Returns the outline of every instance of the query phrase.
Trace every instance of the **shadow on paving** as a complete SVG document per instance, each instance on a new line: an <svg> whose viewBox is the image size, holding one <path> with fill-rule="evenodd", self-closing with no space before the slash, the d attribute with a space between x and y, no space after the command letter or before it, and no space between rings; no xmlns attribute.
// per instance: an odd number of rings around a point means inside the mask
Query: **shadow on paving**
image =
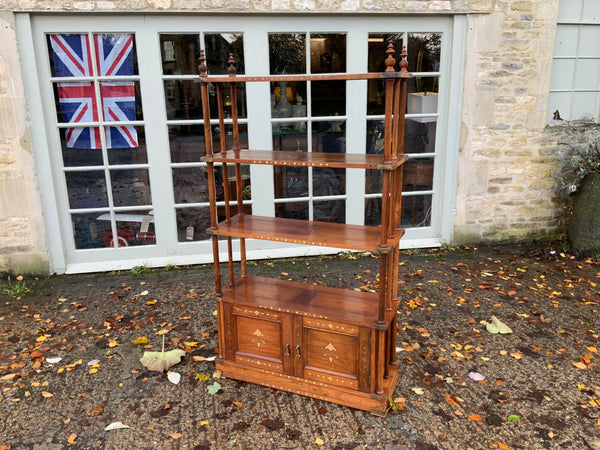
<svg viewBox="0 0 600 450"><path fill-rule="evenodd" d="M0 448L27 449L99 448L108 449L168 448L195 449L248 448L380 448L391 449L584 448L600 449L600 379L598 372L600 273L599 262L544 247L500 246L405 252L400 253L398 361L401 377L387 418L374 417L368 413L230 379L214 378L214 364L204 359L213 356L218 343L211 266L137 270L118 273L60 276L37 280L24 279L32 292L19 299L6 295L0 296ZM249 273L354 289L373 290L377 284L378 259L365 255L347 255L248 262ZM167 329L165 349L184 348L188 354L173 370L182 376L177 386L165 374L147 371L139 362L145 346L130 341L146 336L153 350L160 350L162 339L158 331ZM490 334L483 323L494 315L514 331L509 335ZM117 421L131 428L105 431L105 426Z"/></svg>

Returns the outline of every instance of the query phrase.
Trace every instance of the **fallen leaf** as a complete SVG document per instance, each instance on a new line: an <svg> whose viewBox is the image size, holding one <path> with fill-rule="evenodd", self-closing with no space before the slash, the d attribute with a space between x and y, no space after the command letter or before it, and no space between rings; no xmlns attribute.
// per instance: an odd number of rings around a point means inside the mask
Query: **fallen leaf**
<svg viewBox="0 0 600 450"><path fill-rule="evenodd" d="M483 420L481 416L477 414L472 414L468 416L470 420L475 421L481 421Z"/></svg>
<svg viewBox="0 0 600 450"><path fill-rule="evenodd" d="M142 336L138 338L131 341L133 344L138 345L143 345L148 344L149 340L148 337L144 336Z"/></svg>
<svg viewBox="0 0 600 450"><path fill-rule="evenodd" d="M516 415L509 415L507 418L508 421L514 422L518 422L520 420L520 416Z"/></svg>
<svg viewBox="0 0 600 450"><path fill-rule="evenodd" d="M588 368L586 364L582 362L575 362L570 364L573 364L571 365L579 369L586 369Z"/></svg>
<svg viewBox="0 0 600 450"><path fill-rule="evenodd" d="M59 357L55 357L53 358L47 358L46 361L47 362L50 364L55 364L61 361L63 359Z"/></svg>
<svg viewBox="0 0 600 450"><path fill-rule="evenodd" d="M41 395L46 398L50 398L54 396L53 395L52 393L46 391L42 391Z"/></svg>
<svg viewBox="0 0 600 450"><path fill-rule="evenodd" d="M104 410L102 405L99 405L93 409L90 413L90 416L97 416L103 413Z"/></svg>
<svg viewBox="0 0 600 450"><path fill-rule="evenodd" d="M460 407L460 405L454 396L448 395L446 395L445 398L446 401L450 404L456 407Z"/></svg>
<svg viewBox="0 0 600 450"><path fill-rule="evenodd" d="M324 441L320 438L317 438L315 441L316 444L320 446L324 445Z"/></svg>
<svg viewBox="0 0 600 450"><path fill-rule="evenodd" d="M175 372L169 372L167 376L168 380L174 384L177 385L181 379L181 375L179 373Z"/></svg>
<svg viewBox="0 0 600 450"><path fill-rule="evenodd" d="M489 333L496 334L509 334L513 331L505 324L499 320L496 316L492 316L491 323L485 323L486 329Z"/></svg>
<svg viewBox="0 0 600 450"><path fill-rule="evenodd" d="M470 378L476 381L481 381L485 380L485 376L479 373L475 372L469 372L468 375Z"/></svg>
<svg viewBox="0 0 600 450"><path fill-rule="evenodd" d="M420 395L424 395L424 391L423 388L417 387L413 388L412 389L412 390L415 394Z"/></svg>
<svg viewBox="0 0 600 450"><path fill-rule="evenodd" d="M114 422L108 425L105 429L105 431L109 431L118 429L131 428L127 425L125 425L119 421L120 422Z"/></svg>
<svg viewBox="0 0 600 450"><path fill-rule="evenodd" d="M67 441L69 445L74 445L76 441L77 437L77 434L73 433L71 433Z"/></svg>
<svg viewBox="0 0 600 450"><path fill-rule="evenodd" d="M179 349L176 349L165 352L144 352L144 354L140 361L146 368L152 371L164 372L181 361L181 358L186 354L184 350Z"/></svg>
<svg viewBox="0 0 600 450"><path fill-rule="evenodd" d="M218 382L214 382L214 384L207 387L208 392L212 395L216 394L221 388L221 386Z"/></svg>
<svg viewBox="0 0 600 450"><path fill-rule="evenodd" d="M195 379L198 381L205 381L210 379L210 378L207 374L203 373L199 373L201 374L196 375Z"/></svg>
<svg viewBox="0 0 600 450"><path fill-rule="evenodd" d="M173 439L178 439L182 437L182 434L180 433L174 433L169 436Z"/></svg>
<svg viewBox="0 0 600 450"><path fill-rule="evenodd" d="M233 402L236 406L241 408L243 406L242 402L235 401Z"/></svg>

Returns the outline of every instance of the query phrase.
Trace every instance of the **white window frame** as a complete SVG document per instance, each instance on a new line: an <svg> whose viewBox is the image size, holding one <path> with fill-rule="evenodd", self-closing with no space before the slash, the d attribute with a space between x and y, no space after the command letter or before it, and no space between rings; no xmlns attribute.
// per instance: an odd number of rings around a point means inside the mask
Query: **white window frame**
<svg viewBox="0 0 600 450"><path fill-rule="evenodd" d="M159 33L239 32L244 34L245 74L250 75L267 75L269 70L267 33L287 32L346 33L348 46L346 69L349 73L367 71L367 46L369 33L403 32L414 33L432 32L443 33L439 82L440 89L432 204L432 221L429 227L408 229L402 243L403 247L429 247L451 242L454 223L454 213L466 32L466 16L318 16L227 16L227 21L220 17L196 15L158 15L120 16L108 15L78 16L34 15L20 13L15 16L21 53L35 159L43 205L52 272L61 273L125 269L140 265L192 264L210 262L212 258L211 241L177 242L171 167L164 96L155 94L158 85L162 86ZM49 79L50 74L45 33L85 32L135 32L153 206L155 211L156 245L116 249L74 250L71 230L59 143L57 144L55 103ZM270 89L268 83L256 83L246 89L249 148L271 149L271 122L263 119L270 110ZM366 117L367 83L363 81L348 81L347 88L347 136L347 153L362 152L366 138ZM274 216L273 166L258 166L251 168L254 214ZM346 218L348 223L363 223L365 191L364 170L347 169L346 196L348 200ZM321 247L303 247L272 242L248 240L248 258L258 258L320 254L329 251Z"/></svg>

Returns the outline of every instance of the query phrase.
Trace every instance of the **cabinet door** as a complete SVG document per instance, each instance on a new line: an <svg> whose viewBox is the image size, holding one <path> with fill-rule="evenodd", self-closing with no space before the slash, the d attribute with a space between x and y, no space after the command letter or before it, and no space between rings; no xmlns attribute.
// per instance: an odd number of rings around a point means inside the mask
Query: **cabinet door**
<svg viewBox="0 0 600 450"><path fill-rule="evenodd" d="M225 304L226 331L225 342L226 349L225 353L226 359L242 364L280 372L292 372L290 353L291 343L290 331L291 327L291 318L289 314L276 312L264 309L229 304Z"/></svg>
<svg viewBox="0 0 600 450"><path fill-rule="evenodd" d="M302 323L303 376L304 378L368 392L370 388L370 329L362 327L304 317Z"/></svg>

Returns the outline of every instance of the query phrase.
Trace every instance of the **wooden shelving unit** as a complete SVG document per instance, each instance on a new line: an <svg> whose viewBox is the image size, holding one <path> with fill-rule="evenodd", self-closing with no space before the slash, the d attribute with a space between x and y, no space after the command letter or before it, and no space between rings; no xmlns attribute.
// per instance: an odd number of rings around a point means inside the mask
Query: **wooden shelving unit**
<svg viewBox="0 0 600 450"><path fill-rule="evenodd" d="M208 83L215 85L221 141L219 146L213 142L210 123L205 119L205 139L211 218L209 232L212 236L219 334L217 366L225 376L345 405L384 416L398 379L398 367L395 355L397 326L396 311L399 303L397 286L399 242L403 234L400 224L402 169L406 158L403 153L407 71L406 51L403 47L399 71L394 70L393 46L388 46L385 73L273 76L236 76L233 58L229 59L229 76L209 77L203 52L201 56L200 75L203 117L210 117ZM254 150L240 148L236 92L236 83L321 80L363 80L382 79L385 85L385 134L383 155L372 155ZM367 169L382 170L382 219L379 227L256 216L244 213L241 164ZM379 293L361 292L247 275L245 241L249 238L379 253ZM215 185L215 163L223 164L225 174L231 164L235 169L235 192L229 193L229 183L224 184L225 220L218 224ZM224 89L229 89L233 127L233 149L226 149L223 95ZM219 256L219 236L227 237L229 277L227 283L222 283ZM241 275L235 278L232 254L232 238L240 238ZM231 216L230 198L235 198L238 214Z"/></svg>

